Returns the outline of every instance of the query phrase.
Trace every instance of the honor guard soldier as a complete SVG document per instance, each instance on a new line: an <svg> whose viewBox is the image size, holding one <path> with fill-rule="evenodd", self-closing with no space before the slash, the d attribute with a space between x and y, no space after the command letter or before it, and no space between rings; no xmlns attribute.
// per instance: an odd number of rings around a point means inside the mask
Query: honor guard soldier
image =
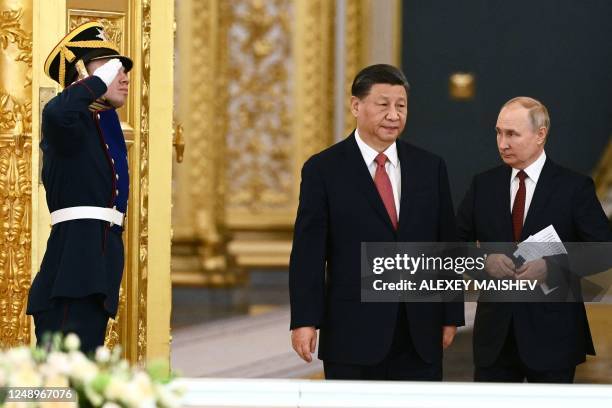
<svg viewBox="0 0 612 408"><path fill-rule="evenodd" d="M117 46L106 38L103 25L97 22L90 22L76 28L57 44L45 62L45 73L65 89L47 103L42 114L42 133L40 146L43 158L42 175L52 226L43 261L29 292L27 314L33 315L38 345L46 332L76 333L80 338L82 352L92 352L104 342L108 318L116 315L124 262L122 235L127 208L129 184L127 149L116 109L126 103L129 81L127 74L133 65L129 58L121 55Z"/></svg>

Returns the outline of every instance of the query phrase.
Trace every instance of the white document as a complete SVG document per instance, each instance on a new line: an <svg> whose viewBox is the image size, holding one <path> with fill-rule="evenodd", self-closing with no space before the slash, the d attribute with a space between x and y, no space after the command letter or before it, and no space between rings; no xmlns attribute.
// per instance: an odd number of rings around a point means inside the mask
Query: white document
<svg viewBox="0 0 612 408"><path fill-rule="evenodd" d="M524 260L524 262L528 262L548 256L563 254L567 254L567 251L552 224L535 234L530 236L522 242L518 244L518 248L513 254L516 258L520 258ZM558 288L549 288L546 283L539 285L545 295L547 295Z"/></svg>

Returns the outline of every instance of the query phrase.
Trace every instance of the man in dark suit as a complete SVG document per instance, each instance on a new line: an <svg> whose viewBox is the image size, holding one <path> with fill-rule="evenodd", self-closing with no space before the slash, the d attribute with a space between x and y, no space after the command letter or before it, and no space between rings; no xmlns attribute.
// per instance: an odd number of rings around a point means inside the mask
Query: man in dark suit
<svg viewBox="0 0 612 408"><path fill-rule="evenodd" d="M458 326L463 324L463 303L365 303L360 300L360 254L361 242L393 242L404 241L423 242L454 241L456 237L454 214L444 161L437 156L399 140L399 136L404 128L408 111L408 84L401 70L389 65L375 65L363 69L355 78L352 87L351 109L357 121L357 129L346 139L311 157L303 166L301 188L290 263L290 291L292 343L294 350L308 363L316 347L317 329L320 329L319 358L323 360L326 379L417 380L440 380L442 376L442 349L451 344Z"/></svg>
<svg viewBox="0 0 612 408"><path fill-rule="evenodd" d="M122 237L124 218L127 208L129 181L126 145L116 109L126 102L129 82L127 73L132 66L132 60L119 54L117 46L106 38L102 23L90 22L75 28L51 52L45 64L45 73L65 89L48 102L42 113L42 136L40 145L43 156L42 180L45 187L47 204L51 213L52 228L41 267L32 284L29 294L27 313L33 315L37 340L40 345L45 333L75 333L81 338L81 351L92 352L104 342L108 318L116 315L124 262L124 251Z"/></svg>
<svg viewBox="0 0 612 408"><path fill-rule="evenodd" d="M595 193L593 182L590 178L557 165L545 155L544 147L550 126L550 120L546 107L537 100L526 97L518 97L507 102L500 111L496 126L498 149L504 164L475 176L459 209L457 222L459 238L464 241L485 243L489 242L520 242L551 224L563 242L605 242L611 239L610 227ZM595 354L584 304L578 301L564 303L505 303L479 302L476 313L473 343L476 381L523 382L549 382L572 383L576 365L584 361L587 354ZM576 288L579 296L580 281L578 277L570 273L554 258L542 258L516 266L510 253L489 254L484 269L492 278L502 278L535 280L551 289L557 288Z"/></svg>

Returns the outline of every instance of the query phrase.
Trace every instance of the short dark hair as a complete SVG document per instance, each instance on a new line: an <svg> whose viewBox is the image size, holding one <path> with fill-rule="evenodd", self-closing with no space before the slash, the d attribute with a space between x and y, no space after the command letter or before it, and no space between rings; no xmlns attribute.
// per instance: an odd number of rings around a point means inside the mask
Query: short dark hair
<svg viewBox="0 0 612 408"><path fill-rule="evenodd" d="M386 64L376 64L364 68L357 74L352 84L351 91L352 95L361 99L368 95L373 85L378 84L400 85L404 87L408 96L410 85L401 70L394 66Z"/></svg>

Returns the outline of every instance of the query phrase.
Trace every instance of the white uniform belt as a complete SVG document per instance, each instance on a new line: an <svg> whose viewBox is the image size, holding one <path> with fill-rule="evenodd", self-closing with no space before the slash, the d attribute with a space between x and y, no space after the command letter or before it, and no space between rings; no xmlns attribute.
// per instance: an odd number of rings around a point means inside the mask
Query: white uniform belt
<svg viewBox="0 0 612 408"><path fill-rule="evenodd" d="M58 210L51 213L51 224L54 225L66 221L81 219L94 219L108 221L112 226L115 225L123 226L124 214L112 208L88 206L78 206L76 207L71 207Z"/></svg>

